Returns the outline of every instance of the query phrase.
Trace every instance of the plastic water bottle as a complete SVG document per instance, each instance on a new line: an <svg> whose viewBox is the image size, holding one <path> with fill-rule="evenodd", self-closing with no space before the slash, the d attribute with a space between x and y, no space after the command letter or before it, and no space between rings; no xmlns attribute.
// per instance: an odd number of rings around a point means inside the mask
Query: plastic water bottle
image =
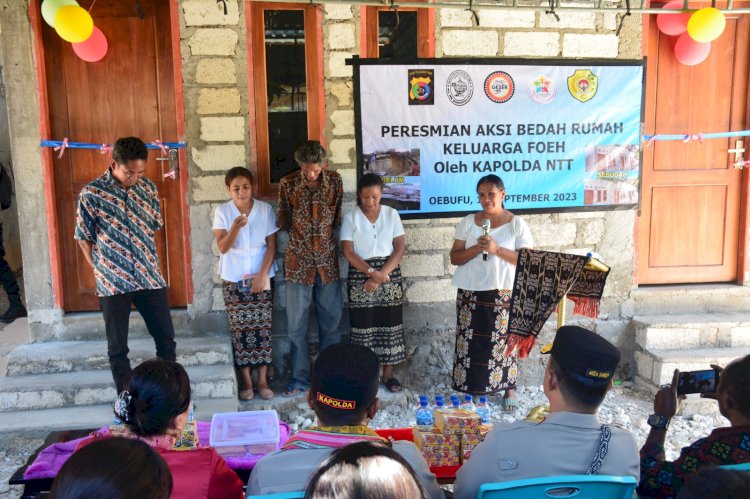
<svg viewBox="0 0 750 499"><path fill-rule="evenodd" d="M451 405L450 409L453 410L458 410L460 407L460 400L458 396L458 395L453 394L452 396L451 394Z"/></svg>
<svg viewBox="0 0 750 499"><path fill-rule="evenodd" d="M476 407L473 401L473 396L469 394L464 395L464 400L461 404L461 409L464 409L469 410L473 412L475 411Z"/></svg>
<svg viewBox="0 0 750 499"><path fill-rule="evenodd" d="M416 412L416 425L419 430L428 431L432 429L434 425L434 418L432 412L428 406L428 401L426 397L420 400L420 405Z"/></svg>
<svg viewBox="0 0 750 499"><path fill-rule="evenodd" d="M480 396L475 410L477 414L481 417L481 423L491 423L491 409L487 401L487 396Z"/></svg>
<svg viewBox="0 0 750 499"><path fill-rule="evenodd" d="M444 397L441 395L436 395L435 400L435 410L444 410L445 408Z"/></svg>

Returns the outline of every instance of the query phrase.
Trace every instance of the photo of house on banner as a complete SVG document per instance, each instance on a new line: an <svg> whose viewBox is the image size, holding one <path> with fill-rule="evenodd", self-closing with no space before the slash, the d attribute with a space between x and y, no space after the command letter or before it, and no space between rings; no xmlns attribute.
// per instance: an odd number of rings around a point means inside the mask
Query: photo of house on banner
<svg viewBox="0 0 750 499"><path fill-rule="evenodd" d="M603 205L634 204L638 203L639 159L638 145L596 145L586 147L586 154L584 188L584 205Z"/></svg>
<svg viewBox="0 0 750 499"><path fill-rule="evenodd" d="M384 185L382 203L400 211L416 211L420 209L421 193L420 170L420 149L414 149L403 151L391 150L370 152L364 154L364 173L373 173L383 178Z"/></svg>

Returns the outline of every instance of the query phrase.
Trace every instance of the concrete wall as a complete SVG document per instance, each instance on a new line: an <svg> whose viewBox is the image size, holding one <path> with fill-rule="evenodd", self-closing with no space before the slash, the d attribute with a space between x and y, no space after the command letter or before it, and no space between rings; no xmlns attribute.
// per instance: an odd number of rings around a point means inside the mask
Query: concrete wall
<svg viewBox="0 0 750 499"><path fill-rule="evenodd" d="M16 203L24 267L25 298L30 320L39 330L56 327L61 323L62 312L54 307L50 265L49 234L46 219L47 208L43 183L44 171L39 143L39 106L37 91L36 57L33 48L34 38L28 15L28 0L0 0L0 59L3 63L7 104L7 118L10 125L10 147L12 162L14 166Z"/></svg>
<svg viewBox="0 0 750 499"><path fill-rule="evenodd" d="M196 294L191 310L196 316L224 310L219 279L215 272L218 254L211 240L210 223L215 205L228 199L221 174L232 165L245 164L252 148L247 111L248 98L245 2L229 0L227 16L217 11L212 0L189 0L181 3L183 73L186 92L187 140L190 145L191 216ZM583 57L640 59L640 16L628 17L619 37L614 34L617 27L615 14L561 13L559 22L547 14L530 11L479 11L479 27L473 26L470 12L458 9L436 11L436 57ZM406 293L405 318L412 357L401 376L410 383L446 381L452 365L453 332L455 325L455 289L449 284L453 270L448 257L457 218L405 221L407 250L402 266ZM570 318L596 328L625 349L624 375L628 376L633 354L633 334L629 326L633 308L628 297L633 284L633 211L527 216L538 247L545 250L595 252L613 267L602 305L602 319L597 323ZM331 156L331 164L344 178L347 208L353 207L356 178L352 68L345 65L345 59L360 53L360 7L338 4L323 6L323 28L326 117L325 137ZM278 368L283 364L282 354L286 350L283 271L277 278L277 307L274 325ZM523 382L538 382L543 366L537 354L520 366ZM549 337L554 329L550 321L544 336ZM283 253L286 237L282 233L280 249ZM283 269L281 254L277 261Z"/></svg>
<svg viewBox="0 0 750 499"><path fill-rule="evenodd" d="M0 212L0 222L2 226L3 245L5 253L5 259L10 266L15 272L19 271L22 265L20 240L17 211L15 202L10 209ZM7 104L6 94L4 80L4 70L1 58L0 60L0 162L12 171L13 167L11 158L10 133L8 121Z"/></svg>
<svg viewBox="0 0 750 499"><path fill-rule="evenodd" d="M214 0L185 0L178 3L188 161L192 264L195 293L181 327L211 331L228 329L216 269L219 258L210 229L214 207L228 199L222 173L232 166L249 165L253 146L249 107L247 36L246 28L247 4L240 0L228 0L226 16ZM40 178L44 175L40 150L33 36L26 12L28 0L0 0L0 51L6 70L6 87L13 163L17 166L16 184L32 338L51 339L76 319L53 307L47 225L40 222L47 208ZM551 16L531 11L479 11L479 26L472 26L471 14L460 9L436 11L436 57L588 57L640 59L640 16L628 16L619 37L615 35L617 21L613 14L561 13L559 23ZM406 294L405 317L411 358L399 376L412 385L447 382L452 363L455 320L454 290L450 285L452 270L448 257L457 218L406 221L407 253L402 264ZM633 237L634 212L630 211L527 215L538 249L596 252L613 268L602 305L602 318L596 323L571 319L595 328L624 348L623 376L629 374L634 342L630 324L634 306L629 296L633 283L634 250ZM331 154L331 164L344 178L346 209L354 207L356 177L352 71L344 59L360 53L360 6L337 4L322 7L326 114L325 139ZM274 320L276 367L283 370L285 363L285 294L282 270L277 281L277 296ZM542 364L537 353L521 365L521 382L539 382ZM550 321L541 340L548 339L554 327ZM280 235L280 252L285 248L285 234ZM341 328L346 329L349 318L345 317ZM281 253L276 259L283 270Z"/></svg>

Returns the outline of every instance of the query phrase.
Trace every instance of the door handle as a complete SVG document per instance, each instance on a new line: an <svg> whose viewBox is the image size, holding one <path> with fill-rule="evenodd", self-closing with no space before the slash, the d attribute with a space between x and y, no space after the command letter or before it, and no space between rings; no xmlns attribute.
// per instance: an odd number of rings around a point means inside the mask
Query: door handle
<svg viewBox="0 0 750 499"><path fill-rule="evenodd" d="M179 172L178 150L170 147L167 157L157 157L156 160L159 161L168 161L170 166L169 172L163 174L163 178L169 178L176 179Z"/></svg>
<svg viewBox="0 0 750 499"><path fill-rule="evenodd" d="M735 142L735 147L732 149L728 149L727 153L734 153L734 162L737 163L741 162L744 159L743 156L744 151L745 153L744 142L742 139L737 139Z"/></svg>

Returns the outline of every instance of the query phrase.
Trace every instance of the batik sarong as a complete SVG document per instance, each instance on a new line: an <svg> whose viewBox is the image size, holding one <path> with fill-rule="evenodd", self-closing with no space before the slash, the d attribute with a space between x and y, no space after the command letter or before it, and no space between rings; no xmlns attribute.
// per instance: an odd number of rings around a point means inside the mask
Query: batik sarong
<svg viewBox="0 0 750 499"><path fill-rule="evenodd" d="M268 364L272 362L271 331L272 327L273 295L273 289L254 293L248 289L240 288L237 282L223 281L223 295L230 326L230 331L233 349L234 364L238 368Z"/></svg>
<svg viewBox="0 0 750 499"><path fill-rule="evenodd" d="M511 291L507 290L475 291L459 289L457 297L457 331L454 360L453 381L453 388L458 391L475 394L493 393L503 389L515 389L518 371L517 358L513 355L505 355Z"/></svg>
<svg viewBox="0 0 750 499"><path fill-rule="evenodd" d="M348 295L351 329L350 338L352 343L368 347L376 353L381 364L386 365L396 365L406 360L406 352L402 314L403 292L400 266L390 273L390 281L379 285L376 291L371 292L364 289L364 284L370 276L350 266L348 277ZM374 269L380 269L388 258L373 258L365 261Z"/></svg>

